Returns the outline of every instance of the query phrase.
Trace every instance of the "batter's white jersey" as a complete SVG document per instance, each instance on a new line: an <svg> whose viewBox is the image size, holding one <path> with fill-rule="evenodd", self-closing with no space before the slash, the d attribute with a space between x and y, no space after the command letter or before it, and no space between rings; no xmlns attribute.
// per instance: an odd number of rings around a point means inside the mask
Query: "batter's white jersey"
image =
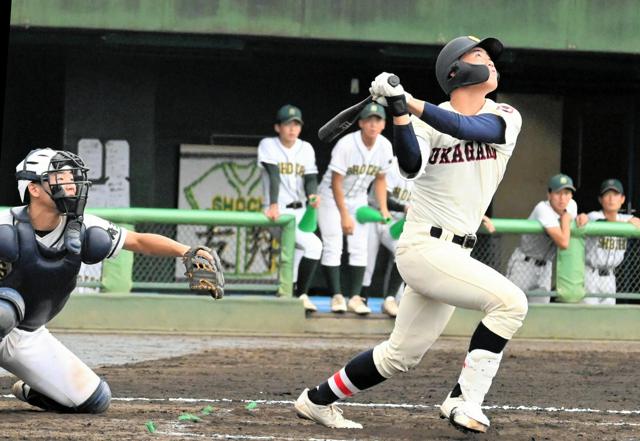
<svg viewBox="0 0 640 441"><path fill-rule="evenodd" d="M117 256L124 244L127 232L127 230L116 225L106 220L91 214L84 214L83 223L86 228L97 226L101 227L107 231L112 241L112 248L107 258L111 258ZM51 248L60 249L64 247L64 232L66 224L66 217L61 217L59 223L54 230L43 236L36 235L37 241L43 245ZM14 224L14 219L9 209L0 212L0 224Z"/></svg>
<svg viewBox="0 0 640 441"><path fill-rule="evenodd" d="M416 181L412 195L411 208L406 221L421 223L444 228L458 235L472 234L476 232L497 188L503 177L507 163L513 151L522 123L519 111L506 104L498 104L486 98L484 105L477 114L490 113L498 115L504 120L506 125L504 144L494 144L456 139L452 136L439 132L413 115L411 119L421 150L422 162L420 171L413 177L407 177ZM446 110L456 112L448 101L439 105Z"/></svg>
<svg viewBox="0 0 640 441"><path fill-rule="evenodd" d="M318 174L314 149L308 142L298 139L291 148L285 147L280 141L279 137L263 138L258 147L258 165L263 168L262 163L272 164L278 166L280 177L279 195L277 203L281 209L294 202L301 202L305 204L306 198L304 190L304 174ZM274 201L269 201L269 182L265 180L263 187L265 194L265 207ZM268 176L264 175L264 179L268 180Z"/></svg>
<svg viewBox="0 0 640 441"><path fill-rule="evenodd" d="M341 138L333 149L330 163L323 177L319 187L319 192L323 198L333 200L333 194L331 186L332 171L344 176L343 187L346 205L357 207L367 203L367 190L378 173L387 173L392 163L393 155L391 143L382 135L378 135L372 149L367 148L362 141L361 131L359 130Z"/></svg>
<svg viewBox="0 0 640 441"><path fill-rule="evenodd" d="M521 239L520 248L523 254L528 257L537 260L552 260L556 254L557 247L553 240L546 234L524 234ZM548 200L546 201L540 201L535 207L527 219L539 221L544 228L560 227L560 215L553 210ZM568 202L567 211L573 220L577 215L578 208L576 203L573 199Z"/></svg>
<svg viewBox="0 0 640 441"><path fill-rule="evenodd" d="M613 269L622 263L627 247L627 239L624 237L604 236L600 237L592 236L588 236L585 241L585 246L586 262L589 267L600 270ZM589 221L602 221L606 220L604 213L601 211L593 211L588 214ZM628 222L633 216L629 214L618 213L617 217L617 221L622 222Z"/></svg>

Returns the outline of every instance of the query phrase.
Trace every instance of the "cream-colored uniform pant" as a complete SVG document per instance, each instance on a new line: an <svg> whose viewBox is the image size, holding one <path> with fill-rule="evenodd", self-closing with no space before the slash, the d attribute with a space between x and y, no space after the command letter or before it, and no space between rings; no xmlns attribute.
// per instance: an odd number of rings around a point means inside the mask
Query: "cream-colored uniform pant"
<svg viewBox="0 0 640 441"><path fill-rule="evenodd" d="M12 373L35 390L54 400L60 404L69 407L75 407L84 403L96 390L100 382L100 378L83 362L42 326L34 331L30 332L14 328L0 343L0 366Z"/></svg>
<svg viewBox="0 0 640 441"><path fill-rule="evenodd" d="M407 284L393 331L388 339L374 348L374 361L381 374L387 378L398 372L404 372L416 365L443 331L456 307L482 311L486 314L482 321L489 330L506 339L510 339L521 326L527 312L527 300L523 291L501 274L470 256L470 250L445 240L433 238L428 233L430 227L420 224L406 222L396 250L396 262L400 273Z"/></svg>

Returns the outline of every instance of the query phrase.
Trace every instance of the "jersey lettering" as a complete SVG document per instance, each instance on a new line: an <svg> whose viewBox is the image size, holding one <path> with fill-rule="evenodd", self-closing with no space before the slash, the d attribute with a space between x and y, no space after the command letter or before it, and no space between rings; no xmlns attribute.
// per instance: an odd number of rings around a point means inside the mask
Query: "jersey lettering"
<svg viewBox="0 0 640 441"><path fill-rule="evenodd" d="M444 164L477 161L497 158L497 153L495 149L488 144L469 141L464 145L464 157L462 154L462 149L460 144L457 144L453 147L448 147L444 148L440 147L436 147L432 148L428 163L432 165L437 164ZM452 158L448 157L452 152Z"/></svg>
<svg viewBox="0 0 640 441"><path fill-rule="evenodd" d="M398 200L407 201L409 200L411 195L411 191L410 190L399 187L394 187L392 192L393 198Z"/></svg>
<svg viewBox="0 0 640 441"><path fill-rule="evenodd" d="M292 175L294 174L298 176L303 176L305 171L304 165L296 163L286 162L279 162L278 164L280 175Z"/></svg>
<svg viewBox="0 0 640 441"><path fill-rule="evenodd" d="M262 206L263 201L263 197L238 197L216 196L212 198L211 209L213 210L228 211L260 211Z"/></svg>
<svg viewBox="0 0 640 441"><path fill-rule="evenodd" d="M381 171L381 166L360 164L361 165L353 165L347 169L347 175L361 175L365 174L371 176L375 176Z"/></svg>
<svg viewBox="0 0 640 441"><path fill-rule="evenodd" d="M620 250L626 251L627 245L627 239L623 237L600 237L598 241L598 247L603 250L613 251Z"/></svg>

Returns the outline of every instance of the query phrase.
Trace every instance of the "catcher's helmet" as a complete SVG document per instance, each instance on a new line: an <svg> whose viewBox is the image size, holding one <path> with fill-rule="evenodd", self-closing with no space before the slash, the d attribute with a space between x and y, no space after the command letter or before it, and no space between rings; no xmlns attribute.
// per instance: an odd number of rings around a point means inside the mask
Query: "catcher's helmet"
<svg viewBox="0 0 640 441"><path fill-rule="evenodd" d="M497 38L486 38L482 40L472 36L463 36L454 39L445 45L438 55L436 63L436 74L437 80L442 89L448 95L455 89L464 86L486 82L490 75L489 69L484 65L477 65L464 62L458 59L463 55L475 47L480 47L486 50L490 57L495 62L503 51L503 45Z"/></svg>
<svg viewBox="0 0 640 441"><path fill-rule="evenodd" d="M42 185L45 181L49 183L49 190L45 190L53 200L61 214L68 215L82 216L91 183L88 179L87 174L88 169L80 157L70 152L47 148L33 150L16 166L16 178L18 182L18 191L23 202L28 202L28 185L31 181ZM58 184L56 179L52 179L53 176L58 177L60 173L70 173L72 177L63 184ZM68 194L63 187L70 184L75 185L75 194Z"/></svg>

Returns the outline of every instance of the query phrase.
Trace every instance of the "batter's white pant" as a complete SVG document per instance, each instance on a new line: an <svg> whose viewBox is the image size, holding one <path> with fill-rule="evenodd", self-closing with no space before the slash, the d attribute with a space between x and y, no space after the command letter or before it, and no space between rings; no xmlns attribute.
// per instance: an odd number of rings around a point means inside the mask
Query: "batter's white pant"
<svg viewBox="0 0 640 441"><path fill-rule="evenodd" d="M82 404L96 391L101 379L83 362L42 326L33 332L24 331L16 328L7 335L0 343L0 366L13 374L35 390L63 405L69 407L74 407Z"/></svg>
<svg viewBox="0 0 640 441"><path fill-rule="evenodd" d="M289 208L280 208L280 214L293 214L296 219L295 248L296 248L294 256L294 268L293 281L297 282L298 268L301 258L306 256L308 259L319 260L322 254L322 240L312 232L304 232L297 228L298 225L306 210L306 208L293 209Z"/></svg>
<svg viewBox="0 0 640 441"><path fill-rule="evenodd" d="M514 251L509 260L507 270L507 278L517 285L521 289L526 292L536 290L551 291L552 273L552 261L547 261L546 265L542 266L536 265L535 260L531 259L525 262L526 256L518 246ZM550 296L532 297L528 297L529 303L550 303Z"/></svg>
<svg viewBox="0 0 640 441"><path fill-rule="evenodd" d="M318 224L321 232L323 249L321 264L327 266L339 266L341 263L341 259L343 244L343 236L340 213L334 200L330 198L323 198L320 203L318 215ZM349 256L349 264L353 266L367 266L367 247L368 229L366 224L360 224L355 218L355 213L358 207L366 204L366 200L361 204L353 203L348 205L349 212L353 219L355 225L353 234L347 236L347 241Z"/></svg>
<svg viewBox="0 0 640 441"><path fill-rule="evenodd" d="M585 289L586 293L616 293L616 280L612 269L609 270L609 275L601 276L598 269L589 266L585 266ZM607 298L585 297L581 303L599 305L616 305L616 298Z"/></svg>
<svg viewBox="0 0 640 441"><path fill-rule="evenodd" d="M443 331L456 307L479 310L485 313L482 323L494 333L509 340L521 326L528 309L527 300L522 290L498 272L471 257L470 250L444 240L432 238L428 233L429 226L406 222L396 252L396 264L407 285L395 322L395 326L388 340L374 347L374 363L383 377L389 378L396 373L406 371L417 364Z"/></svg>
<svg viewBox="0 0 640 441"><path fill-rule="evenodd" d="M380 245L381 244L395 256L395 252L397 244L397 240L394 240L389 234L390 224L368 223L367 264L363 280L363 286L370 286Z"/></svg>

